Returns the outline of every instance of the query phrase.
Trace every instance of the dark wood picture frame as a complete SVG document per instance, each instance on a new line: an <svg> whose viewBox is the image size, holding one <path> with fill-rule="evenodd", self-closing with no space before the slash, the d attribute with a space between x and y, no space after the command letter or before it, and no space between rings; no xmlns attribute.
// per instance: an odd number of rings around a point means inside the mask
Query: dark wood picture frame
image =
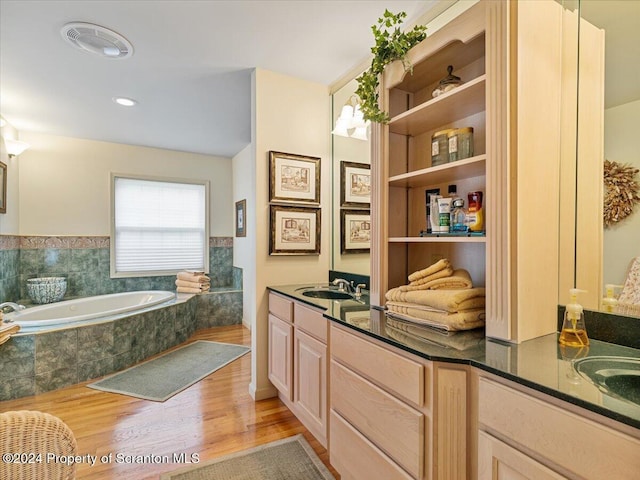
<svg viewBox="0 0 640 480"><path fill-rule="evenodd" d="M4 162L0 162L0 213L6 213L7 195L7 166Z"/></svg>
<svg viewBox="0 0 640 480"><path fill-rule="evenodd" d="M235 202L235 237L246 237L246 199Z"/></svg>
<svg viewBox="0 0 640 480"><path fill-rule="evenodd" d="M320 204L320 182L321 178L320 165L320 158L274 151L269 151L269 158L269 198L269 202Z"/></svg>
<svg viewBox="0 0 640 480"><path fill-rule="evenodd" d="M341 210L340 233L341 254L370 253L371 231L371 216L369 210L345 210Z"/></svg>
<svg viewBox="0 0 640 480"><path fill-rule="evenodd" d="M270 205L270 222L269 255L319 255L321 239L321 209L317 207L300 207L276 205Z"/></svg>
<svg viewBox="0 0 640 480"><path fill-rule="evenodd" d="M371 168L369 164L342 161L340 164L340 203L341 207L369 209L371 200Z"/></svg>

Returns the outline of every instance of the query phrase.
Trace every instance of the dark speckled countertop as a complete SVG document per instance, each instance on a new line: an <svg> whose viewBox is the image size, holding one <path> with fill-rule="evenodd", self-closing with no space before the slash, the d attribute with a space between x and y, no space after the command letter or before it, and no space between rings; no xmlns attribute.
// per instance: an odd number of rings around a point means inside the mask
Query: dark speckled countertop
<svg viewBox="0 0 640 480"><path fill-rule="evenodd" d="M384 311L369 306L367 295L360 300L327 300L307 297L302 295L301 287L317 285L311 283L298 285L272 286L268 289L325 311L324 316L330 320L393 346L433 361L460 363L465 363L610 418L640 430L640 405L602 393L596 386L576 373L571 362L575 359L598 356L608 356L640 358L640 350L591 339L589 346L582 349L566 349L558 344L556 333L544 336L518 344L485 338L483 329L446 335L434 330L428 339L407 334L400 329L393 328L394 323L410 325L406 322L388 317ZM634 391L635 398L640 397L640 393Z"/></svg>

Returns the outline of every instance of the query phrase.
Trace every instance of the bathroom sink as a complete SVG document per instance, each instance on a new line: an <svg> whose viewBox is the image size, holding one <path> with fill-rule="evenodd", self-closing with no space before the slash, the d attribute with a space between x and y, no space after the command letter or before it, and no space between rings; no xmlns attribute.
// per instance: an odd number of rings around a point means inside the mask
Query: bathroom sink
<svg viewBox="0 0 640 480"><path fill-rule="evenodd" d="M304 296L316 298L329 299L338 300L349 299L354 298L349 294L344 292L340 292L336 290L323 289L319 290L307 290L302 293Z"/></svg>
<svg viewBox="0 0 640 480"><path fill-rule="evenodd" d="M573 366L577 373L598 387L600 391L610 396L630 402L640 406L640 359L636 358L607 356L595 356L574 361Z"/></svg>
<svg viewBox="0 0 640 480"><path fill-rule="evenodd" d="M302 291L302 295L309 297L325 299L338 300L352 299L354 297L352 295L346 292L340 292L337 288L333 288L326 286L312 286L310 287L305 287L297 289L298 291Z"/></svg>

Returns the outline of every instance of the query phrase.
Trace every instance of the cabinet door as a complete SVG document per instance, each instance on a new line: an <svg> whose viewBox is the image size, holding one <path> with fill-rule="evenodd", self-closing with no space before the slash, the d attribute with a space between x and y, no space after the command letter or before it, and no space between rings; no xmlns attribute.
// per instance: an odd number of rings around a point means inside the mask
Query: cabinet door
<svg viewBox="0 0 640 480"><path fill-rule="evenodd" d="M327 427L327 346L296 328L294 335L294 355L296 368L294 374L294 401L296 412L301 420L321 443L326 447Z"/></svg>
<svg viewBox="0 0 640 480"><path fill-rule="evenodd" d="M269 354L268 377L273 384L287 400L292 400L293 388L293 326L273 315L269 314L269 327L268 331L269 347Z"/></svg>
<svg viewBox="0 0 640 480"><path fill-rule="evenodd" d="M478 441L478 480L558 480L567 478L558 474L524 454L480 430Z"/></svg>

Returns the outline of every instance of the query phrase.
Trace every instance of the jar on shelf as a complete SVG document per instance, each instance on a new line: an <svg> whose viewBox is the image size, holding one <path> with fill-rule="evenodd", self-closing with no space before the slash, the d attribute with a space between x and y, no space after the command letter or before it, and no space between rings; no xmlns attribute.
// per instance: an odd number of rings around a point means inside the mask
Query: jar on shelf
<svg viewBox="0 0 640 480"><path fill-rule="evenodd" d="M432 166L436 166L444 164L449 161L448 146L448 134L455 129L446 129L439 131L435 132L432 137L431 151L432 161Z"/></svg>
<svg viewBox="0 0 640 480"><path fill-rule="evenodd" d="M474 155L473 146L473 127L465 127L452 130L447 134L448 140L448 161L450 162L471 157Z"/></svg>

